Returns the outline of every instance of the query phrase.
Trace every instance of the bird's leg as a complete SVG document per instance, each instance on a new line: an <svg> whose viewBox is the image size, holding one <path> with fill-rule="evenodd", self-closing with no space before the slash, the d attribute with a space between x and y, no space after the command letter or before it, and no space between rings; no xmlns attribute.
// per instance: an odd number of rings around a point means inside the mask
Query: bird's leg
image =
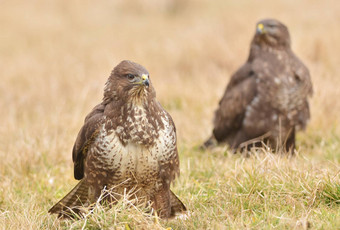
<svg viewBox="0 0 340 230"><path fill-rule="evenodd" d="M157 190L154 195L155 196L151 197L151 201L153 202L152 206L155 211L156 211L158 216L161 218L168 218L171 216L171 212L170 193L170 189L168 185L165 184L167 183L163 183Z"/></svg>
<svg viewBox="0 0 340 230"><path fill-rule="evenodd" d="M291 129L285 143L285 152L290 153L292 155L294 155L295 145L295 127Z"/></svg>
<svg viewBox="0 0 340 230"><path fill-rule="evenodd" d="M248 139L248 138L245 134L243 130L240 130L236 135L231 145L231 149L234 150L231 152L236 153L238 148L240 148L241 153L243 150L244 149L249 145L247 144L241 146L241 144L247 141Z"/></svg>

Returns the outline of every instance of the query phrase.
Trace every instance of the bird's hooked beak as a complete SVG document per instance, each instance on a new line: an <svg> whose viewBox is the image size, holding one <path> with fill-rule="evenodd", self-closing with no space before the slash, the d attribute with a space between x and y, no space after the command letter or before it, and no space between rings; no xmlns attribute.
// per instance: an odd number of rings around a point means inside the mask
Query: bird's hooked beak
<svg viewBox="0 0 340 230"><path fill-rule="evenodd" d="M264 28L264 25L261 23L257 25L256 32L258 34L264 34L266 32Z"/></svg>
<svg viewBox="0 0 340 230"><path fill-rule="evenodd" d="M141 78L141 84L143 84L143 85L148 87L149 85L149 78L147 74L143 74Z"/></svg>

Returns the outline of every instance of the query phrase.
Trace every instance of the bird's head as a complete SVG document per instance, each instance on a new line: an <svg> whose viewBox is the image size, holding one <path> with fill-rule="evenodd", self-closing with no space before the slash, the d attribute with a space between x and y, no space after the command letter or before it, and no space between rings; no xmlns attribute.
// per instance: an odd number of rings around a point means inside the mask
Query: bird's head
<svg viewBox="0 0 340 230"><path fill-rule="evenodd" d="M263 45L263 44L268 45L272 47L290 47L290 37L288 29L286 26L277 20L273 19L266 19L258 22L256 26L256 33L254 37L254 41L256 44Z"/></svg>
<svg viewBox="0 0 340 230"><path fill-rule="evenodd" d="M117 65L113 70L106 84L104 91L104 101L105 97L110 98L114 100L120 100L127 101L140 102L150 97L154 97L155 93L151 83L149 74L147 70L142 66L138 64L128 60L124 60Z"/></svg>

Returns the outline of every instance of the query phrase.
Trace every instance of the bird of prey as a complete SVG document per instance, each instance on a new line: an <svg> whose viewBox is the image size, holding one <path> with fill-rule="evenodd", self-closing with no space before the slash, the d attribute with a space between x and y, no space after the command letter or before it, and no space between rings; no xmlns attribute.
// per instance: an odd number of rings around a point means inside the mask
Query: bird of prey
<svg viewBox="0 0 340 230"><path fill-rule="evenodd" d="M80 181L70 192L48 211L57 214L61 217L70 217L73 213L82 215L81 206L89 206L96 202L104 188L111 189L111 194L114 194L114 200L119 200L127 191L136 190L135 196L141 201L151 202L153 208L161 218L170 218L178 212L186 211L186 207L182 203L170 189L170 185L179 173L179 160L177 146L175 125L170 115L165 111L157 100L155 91L151 83L148 71L142 66L136 63L124 60L114 68L105 85L103 100L86 116L84 124L79 133L75 142L72 155L74 166L74 178Z"/></svg>
<svg viewBox="0 0 340 230"><path fill-rule="evenodd" d="M247 62L242 66L233 74L222 98L219 103L219 108L215 111L214 124L212 135L204 144L205 148L218 143L228 143L233 151L248 149L252 146L261 146L261 143L265 143L275 150L280 149L284 151L293 153L295 148L295 134L297 130L304 129L310 117L308 98L312 95L313 91L309 72L305 65L296 57L291 48L291 42L289 33L287 27L280 22L274 19L267 19L258 22L256 26L256 32L251 43L250 52Z"/></svg>

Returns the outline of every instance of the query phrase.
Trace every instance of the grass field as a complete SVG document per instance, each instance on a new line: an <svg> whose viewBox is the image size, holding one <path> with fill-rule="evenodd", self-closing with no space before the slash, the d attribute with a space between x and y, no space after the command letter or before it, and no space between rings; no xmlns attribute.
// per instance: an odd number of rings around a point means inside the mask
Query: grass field
<svg viewBox="0 0 340 230"><path fill-rule="evenodd" d="M1 1L0 16L0 67L1 71L0 100L0 229L164 229L169 228L180 229L340 229L340 42L340 3L335 0L285 0L275 1L187 0L93 1L15 1ZM179 149L181 161L181 176L172 188L190 210L189 218L166 221L145 214L142 207L131 207L127 201L123 201L114 208L105 212L99 205L87 219L75 221L61 221L46 213L48 209L77 183L73 177L73 166L71 158L73 143L86 115L102 98L104 84L113 67L125 59L130 59L143 65L148 69L159 100L172 116L177 127ZM224 146L208 151L199 150L198 146L209 136L212 126L213 113L231 75L247 58L250 43L257 21L269 17L277 18L286 24L290 30L294 51L309 67L314 85L314 93L311 103L312 118L306 131L297 135L297 155L292 158L284 157L263 149L246 158L231 154Z"/></svg>

